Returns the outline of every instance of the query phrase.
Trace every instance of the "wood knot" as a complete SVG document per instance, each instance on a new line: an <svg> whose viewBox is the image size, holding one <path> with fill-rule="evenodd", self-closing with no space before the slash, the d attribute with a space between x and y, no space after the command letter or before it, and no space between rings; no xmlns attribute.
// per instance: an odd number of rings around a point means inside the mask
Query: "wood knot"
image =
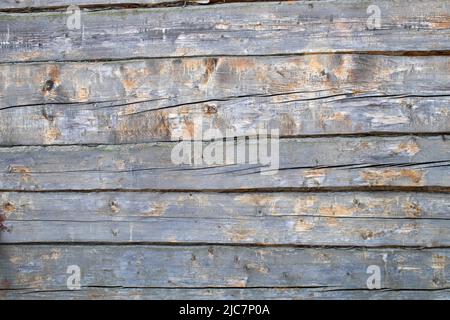
<svg viewBox="0 0 450 320"><path fill-rule="evenodd" d="M204 106L204 113L207 114L216 114L217 112L217 106L213 104L208 104Z"/></svg>
<svg viewBox="0 0 450 320"><path fill-rule="evenodd" d="M120 209L119 205L117 201L111 201L110 204L110 208L113 213L117 213L121 210Z"/></svg>
<svg viewBox="0 0 450 320"><path fill-rule="evenodd" d="M12 203L8 201L6 202L2 205L2 209L4 213L12 213L16 209L13 203Z"/></svg>
<svg viewBox="0 0 450 320"><path fill-rule="evenodd" d="M54 81L52 80L47 80L44 85L42 91L44 92L48 92L52 90L54 86Z"/></svg>

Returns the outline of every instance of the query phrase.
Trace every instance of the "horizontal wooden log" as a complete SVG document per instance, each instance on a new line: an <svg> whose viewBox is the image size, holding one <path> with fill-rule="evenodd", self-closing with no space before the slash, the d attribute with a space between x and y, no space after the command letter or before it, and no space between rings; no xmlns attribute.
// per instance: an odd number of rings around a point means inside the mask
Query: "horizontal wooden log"
<svg viewBox="0 0 450 320"><path fill-rule="evenodd" d="M67 300L71 299L92 300L172 300L238 300L242 299L247 300L313 300L321 299L334 300L444 300L448 300L450 296L450 290L446 289L428 290L367 290L363 289L359 290L331 290L319 288L234 288L185 289L175 288L166 289L156 288L84 288L80 290L60 290L56 293L50 290L4 290L0 291L0 296L2 299L27 300L49 300L60 299Z"/></svg>
<svg viewBox="0 0 450 320"><path fill-rule="evenodd" d="M143 5L147 6L160 5L169 5L181 2L177 0L3 0L0 3L0 9L5 9L9 10L18 9L43 9L58 8L72 6L76 6L93 8L100 7L117 6L119 5L124 6ZM186 0L186 3L209 3L209 0Z"/></svg>
<svg viewBox="0 0 450 320"><path fill-rule="evenodd" d="M211 150L211 142L196 142L193 148L203 147L203 160L198 156L199 164L173 164L172 153L189 142L122 145L108 146L68 146L0 148L0 190L6 191L23 190L35 191L52 190L221 190L277 189L346 188L370 187L443 188L450 188L450 173L448 169L450 158L450 141L448 136L416 137L385 137L280 139L278 158L276 152L268 159L259 158L258 164L249 164L248 156L244 164L231 157L232 152L243 154L242 149L238 153L236 141L226 145L226 149L222 154L235 164L207 164L207 155ZM263 141L256 142L252 138L245 146L246 152L255 149L257 144L266 145Z"/></svg>
<svg viewBox="0 0 450 320"><path fill-rule="evenodd" d="M33 192L0 192L0 211L8 221L50 221L54 220L81 221L140 221L157 217L204 219L216 218L231 219L247 219L277 217L297 217L348 218L431 219L450 219L450 197L445 193L399 192L312 192L305 193L285 192L211 193L149 192L94 192L90 193L62 192L39 193Z"/></svg>
<svg viewBox="0 0 450 320"><path fill-rule="evenodd" d="M228 243L354 246L450 246L450 240L450 200L447 194L385 193L249 193L242 194L186 193L114 193L1 193L1 210L5 219L6 230L0 236L1 243L62 242L95 242L198 243Z"/></svg>
<svg viewBox="0 0 450 320"><path fill-rule="evenodd" d="M367 280L370 275L366 273L368 267L374 265L380 268L381 288L397 290L430 290L447 289L449 280L448 265L450 254L448 249L369 249L273 248L256 248L229 246L70 246L53 245L14 246L2 245L0 248L1 292L5 289L52 290L67 290L67 267L74 265L80 266L82 288L96 287L139 288L242 288L268 287L277 288L304 287L333 290L367 290Z"/></svg>
<svg viewBox="0 0 450 320"><path fill-rule="evenodd" d="M449 58L440 56L432 57L417 57L354 55L308 55L299 57L207 58L166 59L123 62L0 65L0 145L107 144L178 140L179 136L191 139L193 117L202 115L205 128L234 131L238 136L262 126L271 129L279 129L282 136L392 132L415 133L435 133L450 132L450 95Z"/></svg>
<svg viewBox="0 0 450 320"><path fill-rule="evenodd" d="M65 12L55 12L20 14L9 13L0 15L0 28L2 35L0 62L58 60L117 59L143 57L190 56L209 55L246 55L291 54L318 52L350 52L361 51L372 52L449 50L450 22L450 10L447 2L438 0L414 1L408 3L383 0L376 2L380 12L380 28L372 22L374 11L368 9L372 1L353 0L330 2L318 1L245 4L237 3L214 6L193 6L185 8L171 8L114 10L82 12L80 29L69 30L67 23L69 15Z"/></svg>

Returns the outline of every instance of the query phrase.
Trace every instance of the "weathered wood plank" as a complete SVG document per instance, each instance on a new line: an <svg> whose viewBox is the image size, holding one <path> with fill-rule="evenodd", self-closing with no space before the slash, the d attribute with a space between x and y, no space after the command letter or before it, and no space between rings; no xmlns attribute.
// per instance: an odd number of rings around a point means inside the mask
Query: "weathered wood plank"
<svg viewBox="0 0 450 320"><path fill-rule="evenodd" d="M150 219L156 217L205 219L212 218L235 219L240 218L244 219L288 216L297 217L310 216L315 217L346 218L434 219L450 219L450 197L445 193L399 192L310 192L306 193L288 192L207 193L151 192L96 192L88 193L66 192L37 193L32 192L0 192L0 212L10 221L31 221L35 220L48 221L56 220L91 221L118 221Z"/></svg>
<svg viewBox="0 0 450 320"><path fill-rule="evenodd" d="M266 193L227 194L149 193L75 193L1 193L1 202L6 228L0 237L2 243L84 242L211 243L239 243L350 246L450 246L450 237L448 231L450 227L450 200L447 194L333 193L284 193L280 194Z"/></svg>
<svg viewBox="0 0 450 320"><path fill-rule="evenodd" d="M136 57L195 56L202 55L255 55L321 52L380 51L422 51L449 50L450 22L450 10L448 2L436 0L414 1L407 5L415 10L406 10L404 2L381 0L376 2L381 11L380 29L371 30L373 26L366 23L373 12L366 13L371 1L333 1L232 4L221 5L219 10L214 6L194 6L186 8L168 8L95 11L82 13L82 29L70 31L67 26L68 13L62 12L19 14L0 14L0 29L3 34L0 61L72 60L95 59L118 59Z"/></svg>
<svg viewBox="0 0 450 320"><path fill-rule="evenodd" d="M60 299L67 300L71 299L94 300L174 300L237 300L241 299L246 300L309 300L313 299L342 300L450 300L450 289L426 290L334 290L315 288L228 288L219 289L215 288L201 289L188 289L172 288L168 289L154 288L84 288L80 290L61 290L56 293L54 291L36 290L4 290L0 291L0 298L4 299L49 300Z"/></svg>
<svg viewBox="0 0 450 320"><path fill-rule="evenodd" d="M100 246L67 246L55 245L15 246L1 245L0 250L1 289L58 290L65 290L68 276L66 267L77 264L81 270L81 284L83 288L91 287L160 288L195 288L316 287L324 289L367 289L366 283L369 276L366 272L367 268L372 265L379 266L381 273L381 287L385 289L435 290L448 288L450 253L448 249L369 249L277 248L270 247L256 248L229 246Z"/></svg>
<svg viewBox="0 0 450 320"><path fill-rule="evenodd" d="M49 243L53 242L124 243L150 243L154 244L167 243L174 244L178 243L235 244L292 245L335 246L410 246L433 247L450 246L450 220L433 220L369 219L290 217L273 217L246 219L230 219L212 218L208 219L188 218L156 218L126 221L67 221L63 219L56 221L14 221L6 228L11 228L9 232L2 232L1 239L2 243Z"/></svg>
<svg viewBox="0 0 450 320"><path fill-rule="evenodd" d="M0 145L99 144L128 143L177 140L180 134L188 138L194 116L202 114L205 126L222 130L233 130L238 135L263 126L269 129L279 129L282 136L365 133L372 132L398 132L411 133L450 132L450 73L449 58L440 56L430 57L395 57L360 55L310 55L301 57L203 58L169 59L122 62L0 65Z"/></svg>
<svg viewBox="0 0 450 320"><path fill-rule="evenodd" d="M143 190L229 190L307 188L406 187L421 188L425 187L450 188L450 173L448 169L450 158L450 139L446 136L418 137L343 137L296 139L280 139L279 144L279 158L274 151L272 158L258 164L239 164L221 165L204 163L196 166L187 164L182 165L174 164L171 159L173 148L184 144L164 143L105 146L68 146L0 148L0 189L4 191L23 190ZM225 155L236 151L236 143L226 144ZM245 149L255 148L257 143L251 139ZM211 143L203 143L205 155ZM279 170L277 171L277 159L279 159Z"/></svg>
<svg viewBox="0 0 450 320"><path fill-rule="evenodd" d="M73 5L84 7L92 7L114 5L161 5L168 4L168 5L181 2L177 0L2 0L0 3L0 9L28 9L26 8L35 9L54 8L67 7ZM208 3L210 0L186 0L187 3Z"/></svg>

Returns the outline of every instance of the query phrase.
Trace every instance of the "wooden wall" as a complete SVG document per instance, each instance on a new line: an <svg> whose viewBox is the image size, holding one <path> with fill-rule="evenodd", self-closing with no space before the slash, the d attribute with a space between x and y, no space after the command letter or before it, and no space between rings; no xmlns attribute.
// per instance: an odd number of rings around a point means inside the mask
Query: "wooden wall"
<svg viewBox="0 0 450 320"><path fill-rule="evenodd" d="M139 299L241 298L254 299L417 299L449 299L450 231L450 0L371 1L361 0L255 2L239 1L103 0L1 0L0 4L0 299L83 299L122 298ZM280 131L280 169L276 175L261 175L257 165L191 166L174 164L170 157L179 133L192 137L194 115L201 114L207 126L221 130L234 129L239 135L262 126ZM67 289L67 266L78 265L81 270L81 290ZM68 30L68 5L81 6L81 29ZM381 289L369 290L367 268L373 264L381 268ZM381 12L380 28L368 28L368 6L376 4Z"/></svg>

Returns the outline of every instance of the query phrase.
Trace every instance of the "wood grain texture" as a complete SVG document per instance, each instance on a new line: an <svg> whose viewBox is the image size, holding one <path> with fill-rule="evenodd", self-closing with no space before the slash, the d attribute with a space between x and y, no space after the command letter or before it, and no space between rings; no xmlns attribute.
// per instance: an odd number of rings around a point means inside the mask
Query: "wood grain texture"
<svg viewBox="0 0 450 320"><path fill-rule="evenodd" d="M155 5L170 5L180 2L177 0L3 0L0 3L0 9L41 9L58 8L72 6L79 6L83 8L87 7L91 8L123 5L123 7L137 5L146 5L150 6ZM209 3L209 0L187 0L186 3Z"/></svg>
<svg viewBox="0 0 450 320"><path fill-rule="evenodd" d="M52 12L21 14L0 14L0 29L5 38L1 47L1 62L24 61L104 59L118 59L142 57L192 56L207 55L254 55L308 53L314 52L395 51L426 51L449 50L450 20L448 2L435 0L415 1L407 6L414 10L406 10L403 2L377 1L382 15L380 29L372 30L367 25L368 16L367 9L372 1L346 1L288 2L274 3L229 4L217 6L195 6L184 8L166 8L94 11L82 12L82 28L78 30L68 30L66 21L69 15L64 12Z"/></svg>
<svg viewBox="0 0 450 320"><path fill-rule="evenodd" d="M422 246L427 247L450 246L449 229L450 200L446 194L344 193L247 193L243 194L163 193L115 193L75 193L2 193L1 196L6 228L0 237L2 243L59 242L142 243L194 243L288 245L342 246Z"/></svg>
<svg viewBox="0 0 450 320"><path fill-rule="evenodd" d="M448 249L372 249L270 248L257 248L225 246L88 246L64 246L56 245L14 246L2 245L0 259L3 280L0 285L1 289L21 289L31 291L60 290L67 291L67 266L78 265L82 272L81 284L83 288L97 287L122 289L169 288L256 288L261 287L284 288L310 288L334 290L367 290L367 266L378 265L381 272L383 289L402 290L448 290L448 262L450 257Z"/></svg>
<svg viewBox="0 0 450 320"><path fill-rule="evenodd" d="M135 61L90 63L12 64L0 65L0 145L105 144L179 140L179 135L191 139L189 127L195 116L202 115L205 127L234 131L238 135L262 126L271 129L279 129L282 136L394 132L399 133L435 133L450 132L449 90L450 86L450 59L444 56L416 57L357 55L310 55L297 57L205 58L163 59Z"/></svg>
<svg viewBox="0 0 450 320"><path fill-rule="evenodd" d="M450 217L450 2L437 0L383 1L356 0L226 3L184 7L176 0L8 0L0 2L0 299L449 299ZM191 140L199 129L193 120L202 115L203 130L211 128L242 137L261 127L280 130L279 168L261 176L264 164L237 164L227 156L239 139L223 146L228 162L176 165L170 156L179 139ZM81 5L81 30L68 30L66 6ZM67 266L81 266L81 291L67 289ZM367 289L367 268L373 264L381 268L381 290ZM380 7L381 28L373 29L368 25L369 4ZM255 146L250 140L244 147Z"/></svg>
<svg viewBox="0 0 450 320"><path fill-rule="evenodd" d="M92 287L74 291L66 290L59 290L56 296L54 291L50 290L29 289L19 290L4 290L0 291L0 296L2 299L27 300L54 300L55 298L67 300L71 299L86 300L122 300L126 299L133 300L165 300L169 299L178 300L314 300L322 299L331 300L449 300L450 290L446 289L428 290L394 290L390 289L370 290L365 289L355 290L348 290L313 288L224 288L192 289L170 288L93 288Z"/></svg>
<svg viewBox="0 0 450 320"><path fill-rule="evenodd" d="M404 187L437 187L448 188L450 184L450 174L448 168L450 157L450 141L447 136L423 137L376 137L346 138L339 137L298 139L282 139L279 143L279 171L260 164L200 165L176 165L172 163L171 154L176 143L159 143L105 146L69 146L0 148L0 190L27 190L32 191L49 190L231 190L300 188L305 190L313 188ZM236 144L226 144L225 155L236 149ZM255 147L256 142L252 140L247 143L246 150ZM204 150L207 150L209 143L203 143ZM263 175L264 171L273 175ZM274 156L272 164L277 160Z"/></svg>

